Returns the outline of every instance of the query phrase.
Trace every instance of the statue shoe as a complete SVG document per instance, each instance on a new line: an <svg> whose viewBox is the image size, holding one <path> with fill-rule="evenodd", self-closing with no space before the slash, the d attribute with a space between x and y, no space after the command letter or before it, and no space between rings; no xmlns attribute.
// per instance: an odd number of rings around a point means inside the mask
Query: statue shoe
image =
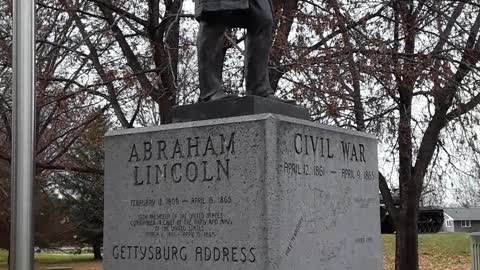
<svg viewBox="0 0 480 270"><path fill-rule="evenodd" d="M212 95L206 98L199 99L198 102L199 103L204 103L212 101L225 99L229 99L237 97L238 96L227 94L223 91L217 91Z"/></svg>

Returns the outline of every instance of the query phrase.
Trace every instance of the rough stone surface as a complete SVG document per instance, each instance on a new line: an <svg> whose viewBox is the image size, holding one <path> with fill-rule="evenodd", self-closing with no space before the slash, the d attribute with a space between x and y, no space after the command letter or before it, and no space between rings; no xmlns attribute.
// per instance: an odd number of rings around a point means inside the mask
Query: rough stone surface
<svg viewBox="0 0 480 270"><path fill-rule="evenodd" d="M106 161L105 166L104 270L194 269L309 270L381 270L382 265L377 174L377 148L375 138L368 135L315 124L306 121L269 114L168 125L157 127L111 132L105 138Z"/></svg>
<svg viewBox="0 0 480 270"><path fill-rule="evenodd" d="M176 123L212 119L249 115L267 113L278 114L282 115L306 120L310 119L309 113L306 108L261 97L252 95L250 96L240 97L203 103L174 107L173 114L173 121Z"/></svg>

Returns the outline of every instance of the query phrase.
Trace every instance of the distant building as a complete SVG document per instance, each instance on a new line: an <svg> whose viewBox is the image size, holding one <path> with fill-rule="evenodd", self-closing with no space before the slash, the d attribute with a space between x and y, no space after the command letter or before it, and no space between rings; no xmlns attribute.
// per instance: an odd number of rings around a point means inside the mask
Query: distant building
<svg viewBox="0 0 480 270"><path fill-rule="evenodd" d="M448 232L480 232L480 208L444 208L444 222L441 231Z"/></svg>

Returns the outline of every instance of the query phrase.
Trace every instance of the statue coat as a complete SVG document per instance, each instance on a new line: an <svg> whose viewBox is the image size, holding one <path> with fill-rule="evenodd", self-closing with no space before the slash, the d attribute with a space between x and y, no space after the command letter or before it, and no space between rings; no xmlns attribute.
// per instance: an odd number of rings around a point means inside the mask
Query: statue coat
<svg viewBox="0 0 480 270"><path fill-rule="evenodd" d="M199 20L208 19L211 17L215 18L230 17L235 17L240 16L244 13L249 9L249 0L195 0L195 17Z"/></svg>

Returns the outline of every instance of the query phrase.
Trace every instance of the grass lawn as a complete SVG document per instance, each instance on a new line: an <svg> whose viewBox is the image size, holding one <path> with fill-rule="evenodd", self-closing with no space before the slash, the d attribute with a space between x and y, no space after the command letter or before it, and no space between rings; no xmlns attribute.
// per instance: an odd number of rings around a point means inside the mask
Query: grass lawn
<svg viewBox="0 0 480 270"><path fill-rule="evenodd" d="M419 257L421 270L470 270L470 240L468 234L458 233L438 233L436 234L427 234L419 235ZM72 267L72 270L102 270L101 262L97 262L93 261L93 254L72 255L68 254L40 253L35 255L36 265L35 270L42 270L52 266L67 266ZM394 270L394 256L395 248L393 235L383 235L384 245L384 270ZM0 250L0 270L6 270L6 261L7 255L5 251Z"/></svg>
<svg viewBox="0 0 480 270"><path fill-rule="evenodd" d="M0 249L0 266L5 265L8 257L8 255L6 251L7 250Z"/></svg>
<svg viewBox="0 0 480 270"><path fill-rule="evenodd" d="M439 233L435 234L425 234L419 235L419 253L420 269L425 270L470 270L470 239L468 234L460 233ZM384 260L385 270L390 270L394 269L394 264L395 242L394 235L383 235L384 243Z"/></svg>
<svg viewBox="0 0 480 270"><path fill-rule="evenodd" d="M36 265L35 269L43 269L53 266L70 266L75 268L73 269L84 270L101 270L101 264L97 262L93 261L93 254L81 254L77 255L57 253L51 253L43 252L41 253L35 253L35 259ZM0 250L0 270L7 270L7 252L4 250Z"/></svg>

